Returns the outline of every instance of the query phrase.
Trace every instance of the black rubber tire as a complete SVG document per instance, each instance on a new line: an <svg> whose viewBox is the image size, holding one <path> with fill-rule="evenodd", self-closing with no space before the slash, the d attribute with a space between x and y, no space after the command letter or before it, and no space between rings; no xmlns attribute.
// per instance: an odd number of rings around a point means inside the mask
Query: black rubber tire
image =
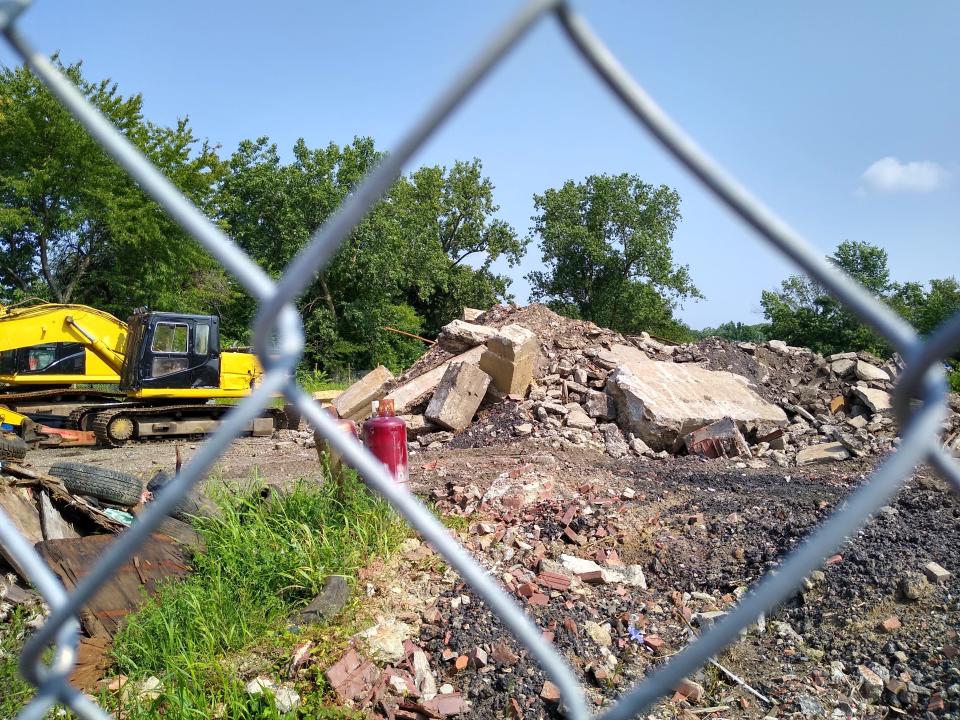
<svg viewBox="0 0 960 720"><path fill-rule="evenodd" d="M5 460L13 462L20 462L25 458L28 447L24 440L13 434L3 432L0 436L0 460Z"/></svg>
<svg viewBox="0 0 960 720"><path fill-rule="evenodd" d="M58 462L50 468L49 474L61 479L68 490L77 494L91 496L107 503L130 508L139 502L142 490L142 483L138 478L124 473L96 466L69 462Z"/></svg>

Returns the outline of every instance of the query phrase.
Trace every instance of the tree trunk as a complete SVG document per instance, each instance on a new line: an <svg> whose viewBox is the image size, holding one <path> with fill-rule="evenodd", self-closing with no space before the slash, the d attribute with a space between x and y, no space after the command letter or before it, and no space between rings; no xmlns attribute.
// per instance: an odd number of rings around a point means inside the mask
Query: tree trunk
<svg viewBox="0 0 960 720"><path fill-rule="evenodd" d="M320 273L318 280L325 303L335 321L337 317L337 315L334 302L324 275Z"/></svg>

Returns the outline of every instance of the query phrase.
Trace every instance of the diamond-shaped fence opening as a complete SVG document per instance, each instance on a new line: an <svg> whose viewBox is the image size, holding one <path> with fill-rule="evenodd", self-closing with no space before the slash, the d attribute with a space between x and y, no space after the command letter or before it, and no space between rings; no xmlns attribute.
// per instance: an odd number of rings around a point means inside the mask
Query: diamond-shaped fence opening
<svg viewBox="0 0 960 720"><path fill-rule="evenodd" d="M578 719L590 716L583 692L571 669L514 601L481 568L423 504L395 484L380 464L354 439L336 429L335 423L292 378L303 347L302 323L291 301L307 286L357 224L400 175L407 162L489 71L544 17L554 15L574 51L661 145L760 235L883 335L906 361L893 398L902 429L902 444L844 504L837 512L742 599L728 615L602 713L601 718L633 718L718 653L762 613L791 595L805 576L892 496L918 463L929 462L960 491L960 469L940 446L938 435L945 408L946 387L940 362L960 344L960 314L950 319L924 343L908 325L853 280L828 264L807 242L730 177L668 118L592 31L586 20L561 0L533 0L513 18L424 114L399 144L316 233L275 283L87 102L81 93L17 31L16 20L30 0L0 1L0 28L11 46L77 120L160 206L230 271L260 303L254 327L255 349L265 370L262 384L229 413L219 428L131 528L114 540L92 571L70 594L0 510L0 542L27 572L52 612L26 645L21 656L21 672L39 691L18 717L41 718L56 702L68 706L81 718L106 718L107 713L66 682L77 657L79 610L148 537L165 516L208 470L243 427L269 404L274 393L283 393L333 448L427 540L431 542L540 663L561 692L567 716ZM42 652L51 645L56 649L51 664L41 663ZM923 401L918 410L911 410L911 398Z"/></svg>

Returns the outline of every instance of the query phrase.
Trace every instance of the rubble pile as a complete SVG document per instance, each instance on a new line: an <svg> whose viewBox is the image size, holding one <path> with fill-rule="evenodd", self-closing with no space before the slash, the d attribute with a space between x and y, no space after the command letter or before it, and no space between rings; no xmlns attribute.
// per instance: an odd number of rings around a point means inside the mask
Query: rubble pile
<svg viewBox="0 0 960 720"><path fill-rule="evenodd" d="M471 321L455 320L442 330L437 344L397 379L380 367L361 380L336 401L342 415L355 419L369 414L371 401L390 397L408 421L412 450L445 446L465 448L502 444L525 438L552 449L591 449L618 458L639 457L666 459L678 454L739 458L753 467L801 465L881 455L899 442L891 404L892 388L900 368L862 351L825 356L775 340L759 344L710 339L690 345L672 345L645 334L627 337L584 321L561 317L540 304L525 307L497 306ZM947 440L960 446L960 415L953 411L945 426Z"/></svg>
<svg viewBox="0 0 960 720"><path fill-rule="evenodd" d="M825 519L858 481L856 476L839 475L822 466L801 469L792 486L777 470L715 473L691 464L667 475L636 463L628 473L612 461L579 486L564 452L522 456L490 482L471 483L475 468L459 466L451 456L424 464L420 485L441 513L469 518L459 535L469 551L515 599L574 669L592 707L599 711L686 646L736 606L756 578L774 568L796 540ZM650 718L696 717L720 706L727 717L882 717L892 712L916 716L960 708L960 678L953 663L958 654L956 576L930 557L945 558L942 544L958 537L954 527L941 538L939 529L953 511L938 502L940 490L928 479L913 485L873 520L858 537L805 579L798 594L769 617L761 616L716 663L683 680ZM325 670L328 680L345 706L386 718L481 717L563 717L559 694L535 660L455 573L441 570L431 592L414 608L401 596L393 612L361 631L339 661ZM416 577L437 558L430 547L412 539L397 562ZM897 565L877 561L902 530L895 519L907 514L917 540L900 548ZM388 598L398 592L391 582L368 586L368 595Z"/></svg>

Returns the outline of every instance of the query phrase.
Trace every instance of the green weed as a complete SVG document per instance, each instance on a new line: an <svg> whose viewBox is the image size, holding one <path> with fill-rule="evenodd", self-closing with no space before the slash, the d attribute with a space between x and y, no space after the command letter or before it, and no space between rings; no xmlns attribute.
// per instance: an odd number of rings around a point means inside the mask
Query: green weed
<svg viewBox="0 0 960 720"><path fill-rule="evenodd" d="M29 616L28 611L18 607L0 624L0 718L13 718L34 694L34 689L22 679L19 673L19 657L28 630L27 623Z"/></svg>
<svg viewBox="0 0 960 720"><path fill-rule="evenodd" d="M295 644L314 633L294 637L285 629L287 616L314 597L327 577L338 573L350 579L375 556L387 556L406 536L406 528L384 502L373 497L352 472L340 482L298 483L292 490L262 499L256 486L241 494L220 499L224 514L216 519L198 521L198 528L206 543L206 551L194 559L195 570L187 579L165 586L132 617L117 637L113 651L119 671L137 680L156 675L164 687L160 697L123 710L126 718L276 717L270 701L247 695L238 676L265 671L274 675ZM322 703L322 680L317 678L300 692L310 717L348 717ZM337 640L319 651L331 655L347 638L334 627L316 632Z"/></svg>

